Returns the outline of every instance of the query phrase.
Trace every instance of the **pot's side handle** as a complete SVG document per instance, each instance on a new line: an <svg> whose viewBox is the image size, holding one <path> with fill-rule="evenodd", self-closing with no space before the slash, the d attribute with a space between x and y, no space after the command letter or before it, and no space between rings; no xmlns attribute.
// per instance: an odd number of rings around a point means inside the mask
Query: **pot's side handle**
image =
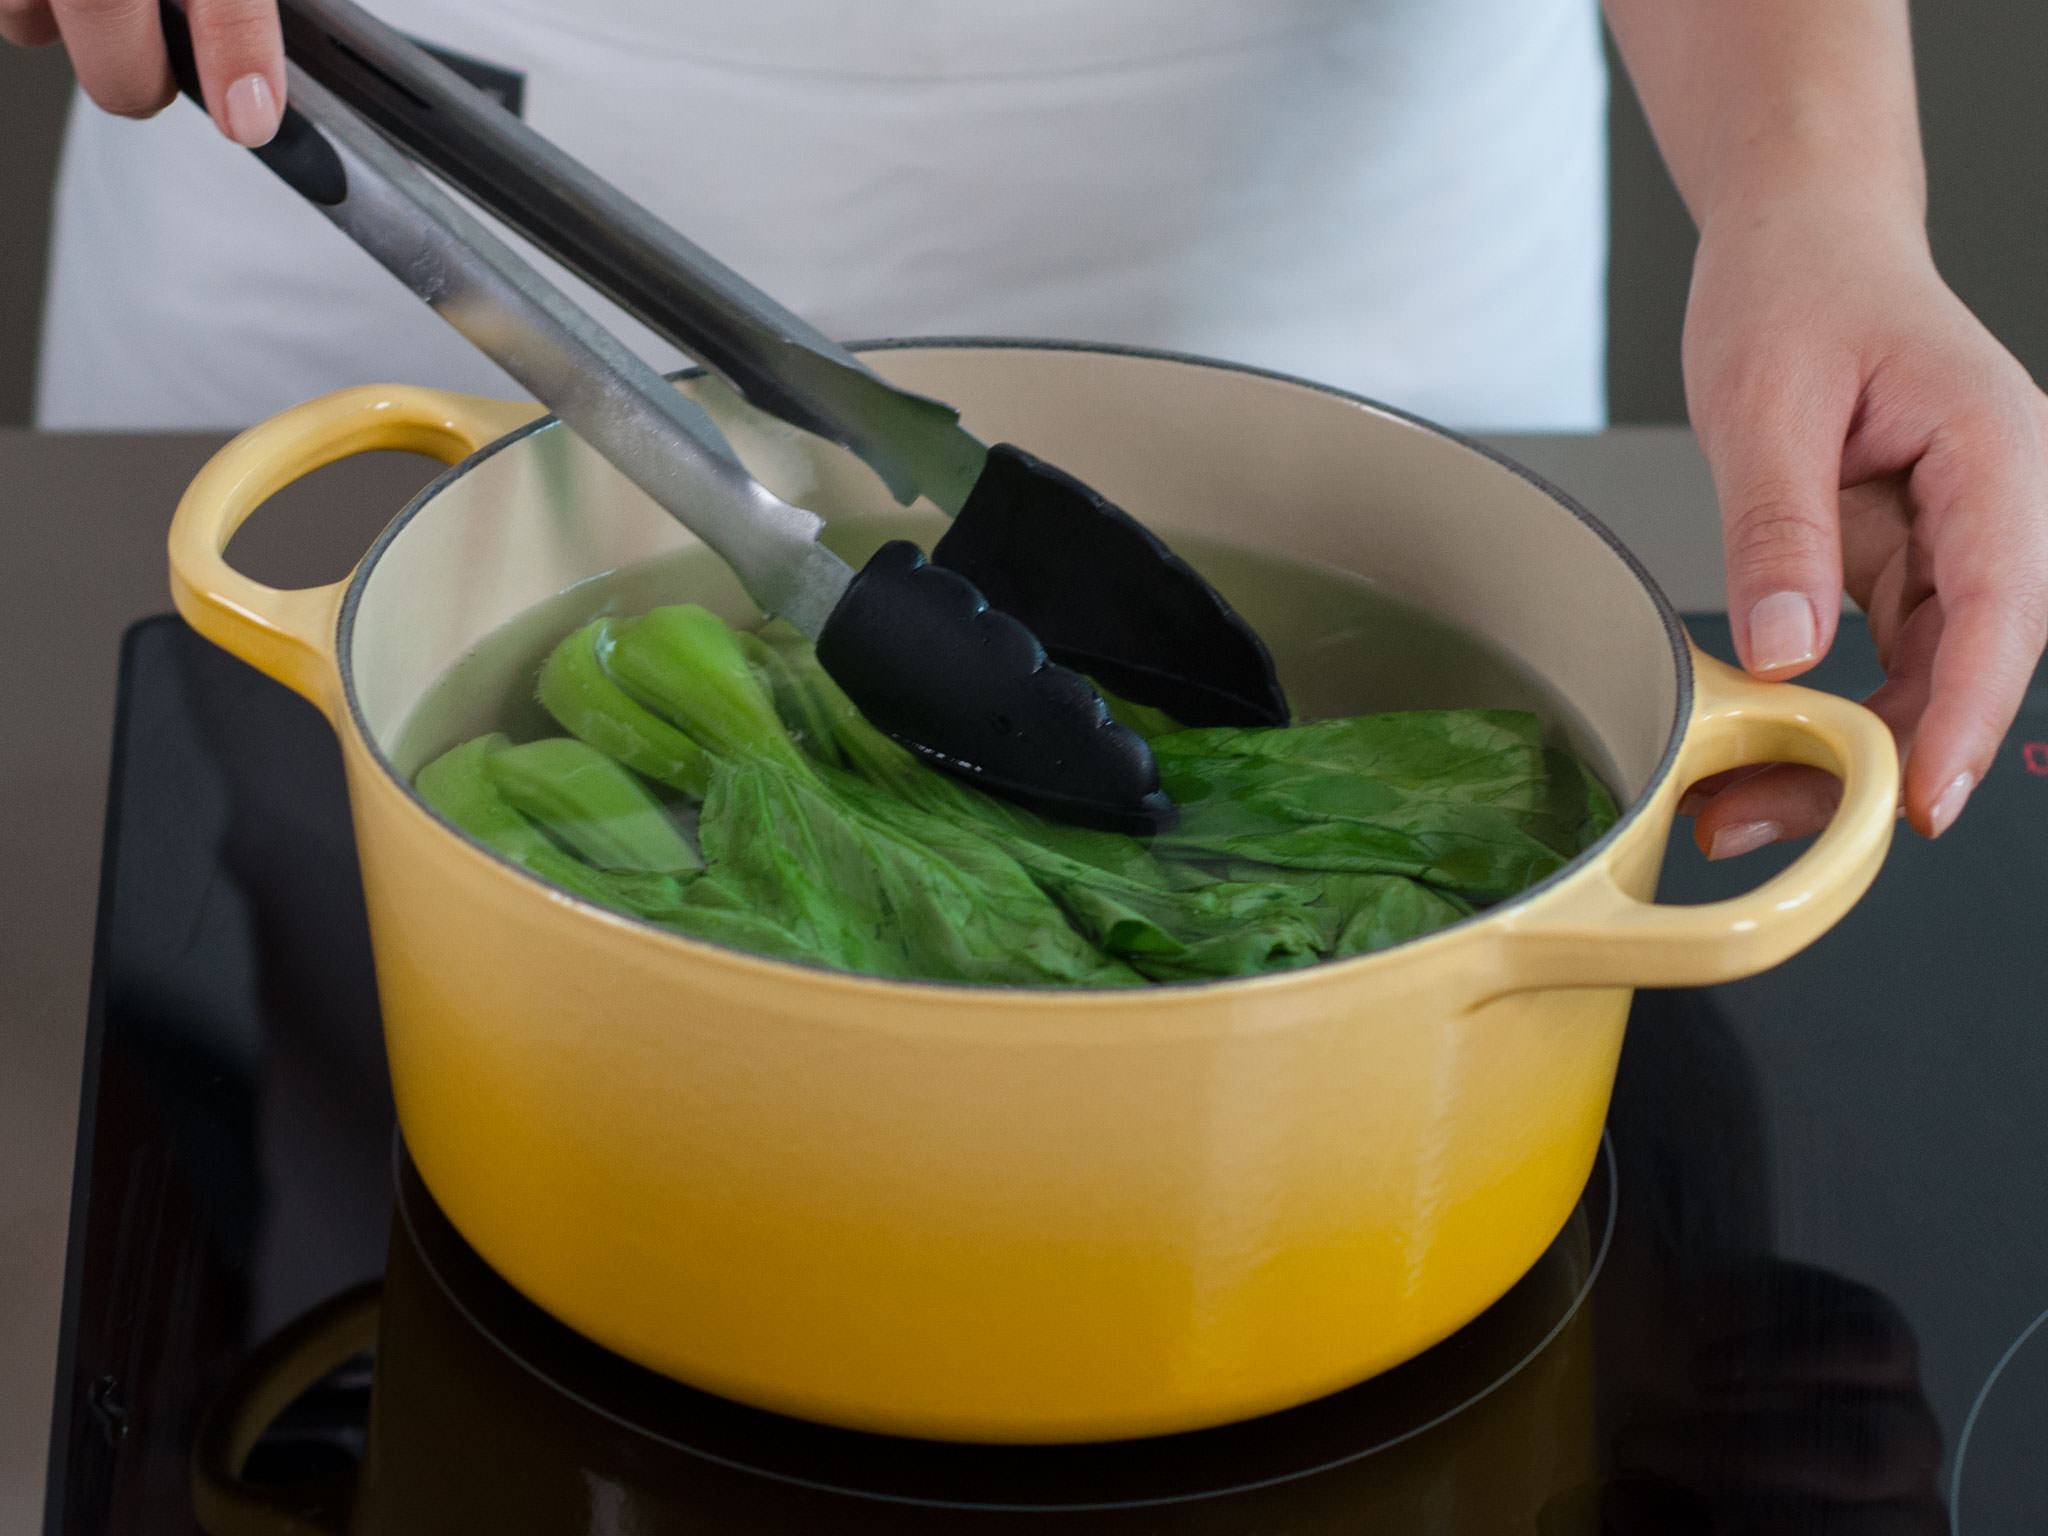
<svg viewBox="0 0 2048 1536"><path fill-rule="evenodd" d="M271 1425L308 1387L374 1345L380 1320L381 1282L369 1281L330 1298L262 1344L245 1360L205 1412L192 1450L190 1478L195 1517L208 1536L343 1536L354 1495L352 1483L250 1484L242 1471L252 1449Z"/></svg>
<svg viewBox="0 0 2048 1536"><path fill-rule="evenodd" d="M1804 948L1837 922L1870 887L1890 845L1899 790L1898 752L1888 728L1865 707L1836 696L1787 684L1760 682L1694 649L1697 705L1679 760L1652 814L1668 814L1684 787L1711 774L1749 765L1786 761L1820 767L1842 779L1842 801L1827 828L1791 866L1742 897L1699 905L1661 905L1640 900L1619 888L1608 865L1596 862L1544 899L1502 915L1506 976L1491 994L1555 987L1667 987L1717 984L1769 969Z"/></svg>
<svg viewBox="0 0 2048 1536"><path fill-rule="evenodd" d="M298 478L353 454L384 450L412 451L454 464L539 414L541 407L402 385L370 385L336 392L296 406L245 431L217 453L196 476L180 501L168 536L172 595L186 621L212 641L308 698L333 719L339 703L334 648L337 613L349 579L319 588L280 591L235 572L224 556L235 530L268 498Z"/></svg>

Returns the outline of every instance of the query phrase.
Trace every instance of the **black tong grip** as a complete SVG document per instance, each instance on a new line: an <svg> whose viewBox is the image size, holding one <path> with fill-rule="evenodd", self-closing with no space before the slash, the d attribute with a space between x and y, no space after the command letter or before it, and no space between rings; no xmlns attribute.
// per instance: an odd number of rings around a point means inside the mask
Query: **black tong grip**
<svg viewBox="0 0 2048 1536"><path fill-rule="evenodd" d="M287 105L274 138L251 153L306 199L326 208L340 205L348 196L347 172L337 152L303 114ZM161 22L172 75L182 92L205 110L206 106L189 24L181 8L168 0L160 0Z"/></svg>
<svg viewBox="0 0 2048 1536"><path fill-rule="evenodd" d="M1112 719L1087 678L1052 662L1030 629L990 605L966 578L927 562L915 544L899 540L884 545L857 574L817 640L817 658L865 717L933 766L1061 820L1144 837L1170 829L1176 809L1160 788L1157 764L1144 740Z"/></svg>

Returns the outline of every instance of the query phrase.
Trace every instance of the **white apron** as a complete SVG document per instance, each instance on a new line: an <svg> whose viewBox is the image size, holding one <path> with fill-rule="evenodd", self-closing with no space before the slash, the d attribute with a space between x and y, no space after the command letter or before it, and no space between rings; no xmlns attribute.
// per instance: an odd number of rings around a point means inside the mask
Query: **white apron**
<svg viewBox="0 0 2048 1536"><path fill-rule="evenodd" d="M823 330L844 339L931 334L1050 337L1164 347L1258 365L1350 388L1460 427L1583 430L1604 422L1605 83L1594 0L488 0L372 0L373 8L418 38L524 73L527 120ZM141 125L106 116L75 104L61 170L40 379L39 423L55 429L236 428L323 390L374 380L414 381L507 395L517 387L187 103ZM664 368L682 360L637 329L626 333Z"/></svg>

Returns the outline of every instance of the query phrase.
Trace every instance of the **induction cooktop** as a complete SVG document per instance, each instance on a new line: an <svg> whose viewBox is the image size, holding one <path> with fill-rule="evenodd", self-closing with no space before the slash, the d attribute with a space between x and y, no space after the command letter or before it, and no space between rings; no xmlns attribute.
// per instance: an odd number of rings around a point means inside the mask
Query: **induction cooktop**
<svg viewBox="0 0 2048 1536"><path fill-rule="evenodd" d="M179 1532L810 1532L1407 1532L1606 1536L1726 1532L2011 1535L2048 1531L2048 723L2048 683L2040 682L1967 817L1936 846L1904 833L1871 894L1837 930L1775 972L1726 987L1638 995L1601 1157L1579 1207L1538 1265L1497 1306L1425 1356L1350 1391L1245 1425L1114 1445L1027 1448L949 1446L822 1428L720 1400L645 1371L571 1334L495 1276L439 1212L396 1135L339 757L324 722L310 707L166 618L138 624L125 641L48 1491L49 1536ZM1790 849L1710 866L1678 835L1663 874L1666 901L1734 895L1790 859ZM1867 634L1851 624L1813 684L1858 696L1878 679ZM1695 616L1695 638L1726 656L1726 621Z"/></svg>

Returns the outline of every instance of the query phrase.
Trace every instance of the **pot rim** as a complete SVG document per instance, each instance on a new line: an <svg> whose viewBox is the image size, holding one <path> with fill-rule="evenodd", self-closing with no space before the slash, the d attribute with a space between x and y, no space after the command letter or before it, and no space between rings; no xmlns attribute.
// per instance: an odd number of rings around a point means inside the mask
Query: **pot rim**
<svg viewBox="0 0 2048 1536"><path fill-rule="evenodd" d="M1550 875L1525 890L1433 932L1358 956L1255 976L1155 983L1139 988L1075 988L1020 986L879 976L757 954L700 940L640 917L600 906L551 883L469 837L427 803L392 763L362 714L353 671L352 637L362 593L390 545L435 498L478 464L560 422L556 414L543 413L442 471L412 497L379 534L351 575L337 617L335 660L348 722L384 776L399 787L414 808L468 849L582 915L628 926L743 972L765 969L770 976L886 991L909 988L924 996L958 992L984 1005L1002 997L1033 1007L1060 998L1099 1007L1140 1007L1166 993L1215 993L1309 985L1356 976L1536 901L1605 857L1644 814L1675 766L1694 712L1695 682L1690 641L1675 608L1638 557L1573 497L1517 461L1472 437L1368 396L1277 370L1158 348L1056 339L965 336L883 338L846 344L856 353L904 350L1059 351L1119 356L1237 373L1303 388L1399 420L1487 459L1529 484L1588 528L1623 563L1649 597L1665 632L1677 683L1673 717L1663 750L1646 783L1602 836ZM708 370L692 366L666 375L673 383L704 376Z"/></svg>

